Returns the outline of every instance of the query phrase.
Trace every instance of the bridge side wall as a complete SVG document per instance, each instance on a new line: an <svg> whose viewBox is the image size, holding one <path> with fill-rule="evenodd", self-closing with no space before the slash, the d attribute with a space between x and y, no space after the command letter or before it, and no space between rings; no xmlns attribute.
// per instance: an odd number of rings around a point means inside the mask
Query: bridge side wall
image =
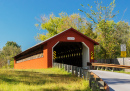
<svg viewBox="0 0 130 91"><path fill-rule="evenodd" d="M43 50L43 57L29 60L17 63L15 59L14 64L14 69L35 69L48 68L48 64L47 66L48 62L48 52L47 45L44 45Z"/></svg>

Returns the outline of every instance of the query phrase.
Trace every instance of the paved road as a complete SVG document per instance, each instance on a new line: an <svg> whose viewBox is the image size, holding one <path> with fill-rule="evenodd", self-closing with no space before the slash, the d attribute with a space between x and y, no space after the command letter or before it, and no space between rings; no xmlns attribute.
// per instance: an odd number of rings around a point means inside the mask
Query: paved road
<svg viewBox="0 0 130 91"><path fill-rule="evenodd" d="M128 74L121 73L111 72L105 71L93 70L89 70L93 72L101 78L104 80L102 81L105 81L108 85L110 87L110 91L130 91L130 75Z"/></svg>

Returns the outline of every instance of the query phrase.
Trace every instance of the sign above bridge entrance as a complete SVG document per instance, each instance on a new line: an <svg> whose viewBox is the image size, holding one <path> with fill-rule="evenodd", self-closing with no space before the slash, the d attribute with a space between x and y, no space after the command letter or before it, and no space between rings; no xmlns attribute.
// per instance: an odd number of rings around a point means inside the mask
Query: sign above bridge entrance
<svg viewBox="0 0 130 91"><path fill-rule="evenodd" d="M75 37L67 37L67 40L75 40Z"/></svg>

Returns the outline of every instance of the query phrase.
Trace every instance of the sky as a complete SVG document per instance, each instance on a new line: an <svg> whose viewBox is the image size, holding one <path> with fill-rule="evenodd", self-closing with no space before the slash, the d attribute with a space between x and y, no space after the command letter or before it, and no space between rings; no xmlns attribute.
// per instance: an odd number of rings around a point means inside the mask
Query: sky
<svg viewBox="0 0 130 91"><path fill-rule="evenodd" d="M69 16L70 15L74 13L79 13L81 16L86 17L85 14L79 11L78 10L78 9L82 9L87 11L86 9L82 8L80 4L83 4L84 6L88 6L86 5L89 4L95 7L94 0L0 0L0 49L2 49L8 41L13 41L17 43L19 45L21 45L22 51L23 51L37 44L39 42L35 40L35 36L37 36L37 33L44 33L47 31L43 30L38 30L34 25L38 23L36 19L37 18L41 19L40 18L40 16L44 15L49 16L49 14L54 13L58 18L58 14L62 12L66 12ZM129 23L130 21L130 4L129 6L130 0L116 0L116 6L114 10L115 11L119 10L119 13L114 19L115 22L122 20ZM103 1L103 5L105 5L109 4L114 0L102 0ZM98 1L102 1L100 0L98 0Z"/></svg>

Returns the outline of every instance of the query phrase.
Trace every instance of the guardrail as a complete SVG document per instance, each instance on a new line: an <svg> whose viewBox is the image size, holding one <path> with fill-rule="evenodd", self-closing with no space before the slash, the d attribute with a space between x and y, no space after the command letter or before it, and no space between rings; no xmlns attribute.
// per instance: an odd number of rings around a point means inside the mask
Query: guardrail
<svg viewBox="0 0 130 91"><path fill-rule="evenodd" d="M111 64L99 63L87 63L92 66L97 67L97 71L98 70L100 66L101 68L101 70L104 66L106 71L108 67L113 69L111 70L114 71L114 67L115 68L128 69L130 69L130 66L120 65L115 64Z"/></svg>
<svg viewBox="0 0 130 91"><path fill-rule="evenodd" d="M92 90L93 91L109 91L109 88L107 84L100 78L95 74L87 69L83 69L82 67L79 67L71 65L59 63L53 63L53 67L61 68L68 72L71 72L73 76L74 75L78 77L80 77L86 80L89 80L89 85Z"/></svg>

